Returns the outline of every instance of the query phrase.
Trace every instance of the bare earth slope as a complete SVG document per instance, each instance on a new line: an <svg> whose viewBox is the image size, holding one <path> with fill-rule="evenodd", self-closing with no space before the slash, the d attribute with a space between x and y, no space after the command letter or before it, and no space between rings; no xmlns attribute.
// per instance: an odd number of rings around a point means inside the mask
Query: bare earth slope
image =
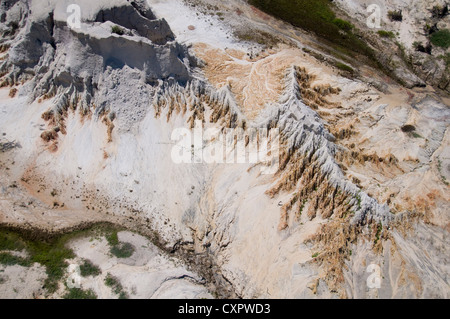
<svg viewBox="0 0 450 319"><path fill-rule="evenodd" d="M361 66L359 78L351 78L317 54L316 39L239 1L207 1L125 1L70 1L80 5L82 16L80 28L69 28L65 1L49 1L47 7L30 0L1 0L0 111L0 224L56 232L85 223L112 222L157 239L159 248L141 251L142 261L159 249L176 254L192 273L181 266L173 268L175 278L187 273L195 279L176 286L160 285L157 291L147 291L138 285L150 279L135 280L135 297L209 297L203 286L219 297L270 298L449 298L448 233L450 229L450 146L449 134L450 112L448 100L430 86L406 89L372 68ZM193 129L197 120L207 128L279 128L281 144L279 166L274 175L260 174L264 164L176 164L172 159L172 134L176 128ZM147 273L162 284L167 274L148 270L165 266L167 259L156 265L112 265L106 258L98 262L102 268L114 270L122 280L128 281L128 274ZM237 38L236 31L249 29L272 41L264 44ZM83 282L83 288L93 288L99 297L112 297L98 284L101 280ZM88 243L80 239L70 244L80 257L89 254ZM380 286L374 287L367 282L374 268L379 269ZM41 276L39 268L32 268L29 276ZM121 27L123 34L111 32L114 25ZM95 249L103 250L101 241Z"/></svg>

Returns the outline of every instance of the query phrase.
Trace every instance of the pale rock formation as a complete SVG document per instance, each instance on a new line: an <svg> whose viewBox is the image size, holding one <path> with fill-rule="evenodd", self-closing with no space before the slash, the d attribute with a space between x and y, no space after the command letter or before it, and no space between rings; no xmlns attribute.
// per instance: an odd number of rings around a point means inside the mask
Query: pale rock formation
<svg viewBox="0 0 450 319"><path fill-rule="evenodd" d="M84 222L110 221L138 229L146 234L158 234L159 248L178 253L196 274L189 273L197 284L204 278L222 296L299 298L372 297L448 297L448 269L445 256L447 215L441 213L448 205L445 188L436 178L437 170L424 166L429 182L436 186L438 204L429 209L435 214L436 225L417 224L415 207L393 211L382 194L371 191L377 180L390 192L403 182L402 190L411 185L403 174L409 162L393 173L396 157L385 154L368 157L346 144L348 140L362 146L376 150L388 143L399 158L399 142L376 133L407 124L403 119L382 120L396 111L380 104L381 100L390 98L367 84L341 77L297 48L277 48L272 54L292 62L281 72L273 65L278 58L262 60L257 67L241 68L253 72L265 68L272 81L280 76L279 89L251 111L233 89L236 77L218 85L228 74L216 77L208 67L209 63L204 44L197 43L192 51L177 38L189 39L189 30L201 40L201 27L191 31L172 16L166 20L157 12L167 12L167 5L172 3L180 9L180 17L196 16L196 12L176 0L167 3L136 1L69 1L82 7L81 28L70 28L66 23L68 1L50 1L44 6L39 1L3 0L0 9L3 54L0 71L4 88L0 92L0 128L7 134L2 137L0 222L24 227L33 226L55 231ZM279 128L282 142L279 172L273 175L261 175L260 164L176 164L171 159L172 145L171 134L177 128L193 129L197 119L207 128ZM448 151L448 114L433 97L429 111L418 102L417 121L423 121L432 113L443 115L442 123L432 129L426 147L417 149L419 160L425 161ZM136 287L138 297L209 296L196 285L173 286L165 279L185 275L185 268L167 274L159 272L155 275L156 288L150 292ZM221 56L230 55L229 62L247 66L259 60L246 57L246 46L232 40L217 46ZM368 289L366 266L372 262L383 266L383 274L391 275L379 290ZM410 240L407 231L415 226L422 235L437 228L435 237ZM117 266L117 275L128 281L127 267ZM388 165L360 172L358 164L368 168L374 162ZM226 28L220 20L211 20L211 28ZM112 33L114 24L123 29L123 35ZM419 247L430 247L429 255L421 254ZM207 42L210 47L215 44L208 29ZM11 98L7 86L18 88ZM392 199L393 203L404 204L408 199ZM53 187L58 190L56 197L48 195ZM407 92L394 96L403 101ZM252 85L243 81L240 86L245 89ZM414 278L416 285L408 283L408 278Z"/></svg>

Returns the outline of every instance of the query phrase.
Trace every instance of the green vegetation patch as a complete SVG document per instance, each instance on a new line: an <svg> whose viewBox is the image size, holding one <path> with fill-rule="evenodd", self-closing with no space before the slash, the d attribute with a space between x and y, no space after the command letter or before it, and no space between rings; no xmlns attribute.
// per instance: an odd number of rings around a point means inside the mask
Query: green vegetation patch
<svg viewBox="0 0 450 319"><path fill-rule="evenodd" d="M26 248L26 242L16 233L4 231L0 231L0 251L8 250L13 251L20 251Z"/></svg>
<svg viewBox="0 0 450 319"><path fill-rule="evenodd" d="M336 62L335 65L337 68L343 71L348 72L352 74L354 73L354 69L346 64L340 62Z"/></svg>
<svg viewBox="0 0 450 319"><path fill-rule="evenodd" d="M74 258L75 254L71 249L67 247L67 243L72 240L80 237L92 235L99 236L105 236L113 247L117 247L113 254L123 258L130 257L135 248L130 244L126 245L119 242L117 235L118 228L109 224L98 224L90 227L86 229L74 231L61 235L56 235L52 236L36 231L26 231L11 229L7 227L0 227L0 264L7 265L18 265L29 267L34 263L38 263L45 267L47 276L43 287L50 293L55 292L58 288L58 284L65 274L68 264L65 260ZM79 268L86 276L99 274L101 269L86 260ZM25 251L29 254L27 258L15 256L7 251ZM83 292L75 290L69 293L72 295L82 294Z"/></svg>
<svg viewBox="0 0 450 319"><path fill-rule="evenodd" d="M119 35L124 35L124 30L118 26L116 25L111 27L111 32Z"/></svg>
<svg viewBox="0 0 450 319"><path fill-rule="evenodd" d="M19 265L24 267L28 267L32 264L30 260L22 257L15 256L9 253L1 252L0 255L0 264L6 266Z"/></svg>
<svg viewBox="0 0 450 319"><path fill-rule="evenodd" d="M433 33L430 38L431 43L436 46L446 49L450 46L450 30L446 29L444 29Z"/></svg>
<svg viewBox="0 0 450 319"><path fill-rule="evenodd" d="M383 227L381 222L379 222L377 226L377 231L375 235L375 239L374 244L375 244L380 240L382 229L383 231Z"/></svg>
<svg viewBox="0 0 450 319"><path fill-rule="evenodd" d="M438 158L438 170L441 176L441 179L443 183L447 186L449 185L448 181L447 181L445 176L442 173L442 163L441 159Z"/></svg>
<svg viewBox="0 0 450 319"><path fill-rule="evenodd" d="M134 246L132 244L128 243L120 243L120 244L113 246L110 251L111 253L112 254L118 258L127 258L131 257L135 250Z"/></svg>
<svg viewBox="0 0 450 319"><path fill-rule="evenodd" d="M380 37L387 38L395 38L395 34L392 32L390 31L380 30L377 32Z"/></svg>
<svg viewBox="0 0 450 319"><path fill-rule="evenodd" d="M80 265L80 272L81 276L85 277L92 276L96 276L101 274L101 271L99 267L91 262L90 260L85 260L84 259L83 264Z"/></svg>
<svg viewBox="0 0 450 319"><path fill-rule="evenodd" d="M111 287L112 291L117 295L119 296L119 299L128 299L128 295L124 290L123 286L122 285L118 279L109 273L108 273L104 281L106 286Z"/></svg>
<svg viewBox="0 0 450 319"><path fill-rule="evenodd" d="M97 299L97 296L94 291L90 290L84 290L80 288L69 288L67 293L63 296L63 299Z"/></svg>
<svg viewBox="0 0 450 319"><path fill-rule="evenodd" d="M64 236L59 239L52 242L37 241L33 242L31 241L27 243L27 249L30 253L32 262L36 262L42 265L46 268L47 278L44 285L50 293L57 291L58 285L58 281L63 277L68 266L66 259L74 258L75 256L72 250L66 247L66 244L70 236Z"/></svg>
<svg viewBox="0 0 450 319"><path fill-rule="evenodd" d="M131 257L135 250L134 246L132 244L128 243L121 243L118 238L117 231L118 230L112 230L112 231L106 234L105 237L111 247L110 249L110 253L118 258L126 258Z"/></svg>
<svg viewBox="0 0 450 319"><path fill-rule="evenodd" d="M341 47L342 51L360 53L368 57L373 60L373 51L360 39L352 32L355 28L350 22L337 18L331 8L330 1L326 0L249 0L250 4L275 17L290 23L295 26L312 32L328 41L336 47Z"/></svg>
<svg viewBox="0 0 450 319"><path fill-rule="evenodd" d="M63 276L68 265L65 260L74 257L73 251L65 246L66 243L70 236L63 236L53 241L28 240L23 238L16 232L8 230L0 229L0 250L13 250L15 251L26 250L30 256L26 258L15 256L9 253L0 253L0 263L6 265L19 265L28 267L37 262L46 268L47 278L45 281L44 286L50 293L56 291L58 286L58 282Z"/></svg>
<svg viewBox="0 0 450 319"><path fill-rule="evenodd" d="M239 30L234 32L234 36L239 39L243 41L258 43L258 44L263 45L270 48L278 44L281 40L278 38L266 32L258 30L254 30L251 29L247 30Z"/></svg>
<svg viewBox="0 0 450 319"><path fill-rule="evenodd" d="M342 19L336 18L332 20L332 23L336 25L338 28L347 32L350 32L353 28L354 30L354 25L353 25L349 22Z"/></svg>
<svg viewBox="0 0 450 319"><path fill-rule="evenodd" d="M105 237L108 242L110 246L115 246L119 244L118 233L118 231L117 230L113 230L109 232L105 235Z"/></svg>

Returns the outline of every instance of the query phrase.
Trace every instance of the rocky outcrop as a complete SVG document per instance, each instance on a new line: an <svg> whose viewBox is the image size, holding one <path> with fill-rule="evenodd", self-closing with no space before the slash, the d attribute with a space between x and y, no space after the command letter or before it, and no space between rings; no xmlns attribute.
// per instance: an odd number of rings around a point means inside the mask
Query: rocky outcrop
<svg viewBox="0 0 450 319"><path fill-rule="evenodd" d="M260 60L237 50L224 49L214 56L215 47L208 58L220 56L228 68L221 68L221 62L204 72L208 61L200 64L186 45L179 44L165 19L158 19L144 1L102 1L84 6L80 28L72 28L66 23L67 13L55 1L39 8L34 1L3 0L0 12L3 56L0 68L2 85L12 87L7 101L0 105L5 115L0 121L9 135L4 140L5 162L16 167L10 171L0 164L2 197L0 216L19 224L31 223L48 228L89 220L115 220L155 236L166 251L177 253L212 284L223 289L221 296L260 297L344 297L359 296L365 270L360 263L362 259L377 258L380 263L398 254L405 243L397 250L392 230L411 224L417 216L412 209L402 209L393 215L388 203L369 192L356 176L348 177L345 165L386 163L380 170L394 166L400 171L399 159L392 154L379 155L359 146L346 148L343 142L357 135L358 117L354 114L372 101L366 85L334 75L317 79L326 69L324 65L302 67L307 51L292 49L287 53L265 52ZM258 169L262 163L179 165L170 160L173 141L170 136L176 128L193 129L199 124L222 132L226 129L279 129L281 144L280 167L274 175L264 176ZM447 133L444 121L426 151L430 157L439 149ZM263 97L246 95L267 91L270 86L272 93L248 113L246 107ZM342 100L354 101L352 94L361 98L355 104L343 110ZM10 123L20 127L23 139L18 138ZM12 103L16 103L24 115L19 117L13 111ZM208 74L221 71L225 73L210 81ZM267 71L271 81L260 81L264 76L261 71ZM430 267L424 270L428 279L434 268ZM411 76L411 87L421 82ZM202 141L198 149L203 150L209 143ZM432 107L433 116L444 113ZM8 144L16 140L23 149ZM405 288L401 295L409 294L412 288ZM396 261L393 270L403 269ZM242 70L254 76L239 75ZM391 171L375 176L384 178ZM194 142L189 152L196 152ZM237 83L244 79L252 84ZM398 289L393 279L392 290ZM402 120L399 127L409 124Z"/></svg>
<svg viewBox="0 0 450 319"><path fill-rule="evenodd" d="M137 32L137 34L148 39L157 44L163 44L174 40L174 35L165 19L149 19L152 15L148 9L143 14L133 6L125 5L120 7L114 7L109 9L101 10L97 15L95 22L103 23L107 21L110 21L127 29L132 30Z"/></svg>
<svg viewBox="0 0 450 319"><path fill-rule="evenodd" d="M378 60L406 87L422 87L426 83L449 93L448 60L448 48L433 44L431 40L433 32L448 30L450 26L450 17L448 13L449 2L444 0L422 1L398 1L394 0L384 1L340 1L335 1L339 8L352 17L362 31L367 41L376 47ZM369 5L378 5L381 25L374 29L368 28L367 19L374 11L368 11ZM399 12L397 20L389 17L394 12Z"/></svg>
<svg viewBox="0 0 450 319"><path fill-rule="evenodd" d="M301 186L294 198L283 209L288 210L298 201L306 201L310 200L309 196L313 195L312 201L317 204L311 207L315 214L320 211L325 219L338 212L338 206L343 205L348 210L354 209L353 224L364 224L369 220L375 219L384 223L388 223L391 217L387 206L379 205L377 201L366 194L353 184L347 181L335 159L338 148L333 142L335 138L330 134L321 121L317 113L303 102L300 85L308 86L308 74L303 70L294 68L287 74L285 92L280 101L280 106L277 116L269 121L271 126L280 126L285 142L285 149L281 158L281 169L282 174L279 183L269 192L272 196L282 190L294 190L299 182ZM281 223L281 228L286 227L285 221ZM346 195L337 196L341 192ZM344 205L345 199L349 202Z"/></svg>
<svg viewBox="0 0 450 319"><path fill-rule="evenodd" d="M125 73L121 77L135 77L140 86L147 86L147 91L157 90L164 82L185 84L191 79L190 70L197 63L187 52L186 48L174 41L174 37L166 21L155 19L148 7L144 7L145 2L140 2L134 6L124 1L118 6L100 10L94 18L85 17L80 28L70 28L61 13L51 6L41 11L39 16L30 15L29 3L25 1L13 2L3 1L3 9L5 37L2 41L2 47L9 48L7 57L0 65L2 77L1 86L11 86L31 80L27 88L31 101L53 98L54 106L42 116L64 133L63 119L68 110L80 108L83 114L94 113L98 116L106 112L114 114L114 106L108 105L103 96L96 96L101 82L110 81L109 73ZM113 33L111 28L117 24L131 35L119 35ZM12 30L18 26L22 26L21 30ZM138 102L143 105L144 100ZM16 10L19 14L13 14Z"/></svg>

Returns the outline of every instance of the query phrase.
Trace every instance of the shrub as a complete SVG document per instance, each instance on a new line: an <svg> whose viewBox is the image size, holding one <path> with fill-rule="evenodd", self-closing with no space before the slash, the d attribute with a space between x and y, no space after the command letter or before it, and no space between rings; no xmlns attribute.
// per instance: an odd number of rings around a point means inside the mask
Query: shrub
<svg viewBox="0 0 450 319"><path fill-rule="evenodd" d="M65 260L74 258L75 254L72 250L66 247L67 242L82 235L95 233L98 234L107 234L111 242L119 245L117 234L117 228L102 224L86 230L75 231L73 232L46 239L40 239L39 235L32 232L28 232L20 233L0 226L0 264L30 266L35 262L40 264L46 268L47 277L44 283L44 288L50 293L55 292L58 288L60 280L64 277L68 264ZM118 246L118 254L125 256L131 255L135 249L131 244ZM90 264L88 260L80 269L86 273L94 274L99 271L97 266ZM94 293L78 290L71 290L67 297L75 296L96 297ZM1 251L8 250L19 251L26 250L30 256L26 258L19 257Z"/></svg>
<svg viewBox="0 0 450 319"><path fill-rule="evenodd" d="M340 62L336 62L335 65L337 68L343 71L348 72L353 74L354 73L354 69L351 67L345 64Z"/></svg>
<svg viewBox="0 0 450 319"><path fill-rule="evenodd" d="M429 43L425 48L421 42L415 41L413 44L413 48L417 51L429 54L431 54L432 48L432 47Z"/></svg>
<svg viewBox="0 0 450 319"><path fill-rule="evenodd" d="M425 33L428 33L426 34L431 35L436 32L439 31L438 26L437 28L437 23L435 23L435 24L431 26L432 25L426 24L424 28Z"/></svg>
<svg viewBox="0 0 450 319"><path fill-rule="evenodd" d="M72 250L65 247L65 241L60 241L53 245L45 242L30 242L29 246L32 256L31 260L40 264L46 267L46 272L48 276L45 282L45 286L49 292L53 292L57 290L58 286L58 281L64 276L65 270L68 266L66 259L74 258L75 256Z"/></svg>
<svg viewBox="0 0 450 319"><path fill-rule="evenodd" d="M119 299L128 299L128 295L127 294L124 290L123 287L118 279L110 274L111 273L108 273L104 281L106 286L111 287L113 292L119 296Z"/></svg>
<svg viewBox="0 0 450 319"><path fill-rule="evenodd" d="M430 40L433 45L447 49L450 45L450 30L446 29L444 29L433 33L431 36Z"/></svg>
<svg viewBox="0 0 450 319"><path fill-rule="evenodd" d="M0 250L21 250L26 249L30 257L26 258L22 258L5 253L0 254L0 263L8 264L11 265L16 264L24 266L30 266L35 262L40 264L46 268L47 277L43 286L51 293L57 290L58 286L58 280L62 278L68 265L65 260L74 257L74 254L72 250L65 247L65 244L70 236L60 238L50 242L26 240L21 238L19 234L12 231L0 230Z"/></svg>
<svg viewBox="0 0 450 319"><path fill-rule="evenodd" d="M350 22L337 18L335 18L332 22L339 28L347 32L349 32L355 27Z"/></svg>
<svg viewBox="0 0 450 319"><path fill-rule="evenodd" d="M56 140L58 138L58 134L55 130L51 129L53 130L48 130L43 132L40 137L45 141L48 142L54 140Z"/></svg>
<svg viewBox="0 0 450 319"><path fill-rule="evenodd" d="M431 9L432 17L434 18L438 18L440 19L444 17L449 13L448 6L449 5L442 6L436 5Z"/></svg>
<svg viewBox="0 0 450 319"><path fill-rule="evenodd" d="M134 252L134 247L132 244L128 243L120 243L118 237L117 230L114 230L109 233L105 235L106 238L108 242L111 247L110 251L111 253L112 254L118 258L127 258L131 256Z"/></svg>
<svg viewBox="0 0 450 319"><path fill-rule="evenodd" d="M111 253L112 254L118 258L127 258L131 256L134 252L134 247L132 244L128 243L120 243L120 244L113 246L110 251Z"/></svg>
<svg viewBox="0 0 450 319"><path fill-rule="evenodd" d="M390 31L380 30L376 33L380 34L378 35L384 38L395 38L395 34L392 32Z"/></svg>
<svg viewBox="0 0 450 319"><path fill-rule="evenodd" d="M9 93L9 97L14 98L16 95L18 90L16 88L12 88Z"/></svg>
<svg viewBox="0 0 450 319"><path fill-rule="evenodd" d="M116 25L111 27L111 32L119 35L123 35L124 34L124 30L118 26Z"/></svg>
<svg viewBox="0 0 450 319"><path fill-rule="evenodd" d="M396 10L398 11L390 11L388 12L388 16L391 21L402 21L403 17L402 16L402 11L400 10Z"/></svg>
<svg viewBox="0 0 450 319"><path fill-rule="evenodd" d="M97 299L97 295L91 290L88 290L86 291L79 288L70 288L68 292L62 297L65 299Z"/></svg>
<svg viewBox="0 0 450 319"><path fill-rule="evenodd" d="M377 226L377 231L376 231L374 244L375 244L380 240L382 229L383 231L383 227L381 222L379 222Z"/></svg>
<svg viewBox="0 0 450 319"><path fill-rule="evenodd" d="M92 262L88 260L84 260L83 264L81 265L80 266L80 272L81 276L85 277L90 276L96 276L100 274L101 272L100 268L92 263Z"/></svg>
<svg viewBox="0 0 450 319"><path fill-rule="evenodd" d="M7 266L18 265L25 267L27 267L31 266L31 264L30 260L7 253L0 253L0 264L3 265Z"/></svg>
<svg viewBox="0 0 450 319"><path fill-rule="evenodd" d="M1 231L0 229L0 250L13 250L18 251L23 250L26 246L25 247L25 243L17 234L7 231Z"/></svg>
<svg viewBox="0 0 450 319"><path fill-rule="evenodd" d="M115 246L119 244L118 236L117 231L118 230L114 230L105 236L110 246Z"/></svg>
<svg viewBox="0 0 450 319"><path fill-rule="evenodd" d="M415 127L412 125L405 125L401 127L402 132L406 132L404 133L415 131Z"/></svg>

